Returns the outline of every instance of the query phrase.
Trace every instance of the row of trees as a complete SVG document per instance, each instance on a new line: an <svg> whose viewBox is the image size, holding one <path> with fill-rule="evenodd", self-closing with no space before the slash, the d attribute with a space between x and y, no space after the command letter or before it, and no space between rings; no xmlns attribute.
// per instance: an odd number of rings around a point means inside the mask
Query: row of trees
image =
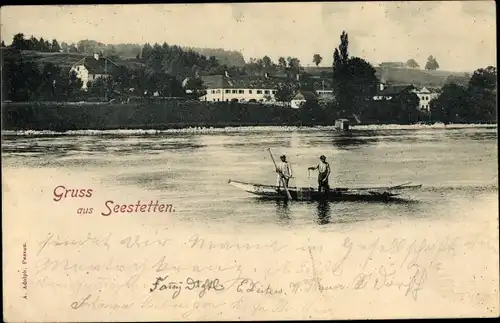
<svg viewBox="0 0 500 323"><path fill-rule="evenodd" d="M14 34L12 43L10 47L14 49L21 50L33 50L43 52L58 52L62 50L62 48L58 41L54 38L52 41L46 40L42 37L38 39L33 36L25 40L25 36L23 33L19 33L15 35ZM5 47L5 45L2 40L2 47ZM65 46L69 46L66 43Z"/></svg>
<svg viewBox="0 0 500 323"><path fill-rule="evenodd" d="M439 65L435 57L431 55L430 55L427 60L425 67L426 70L435 70L439 69ZM419 68L420 66L416 60L412 58L413 59L409 59L406 63L406 66L412 68Z"/></svg>
<svg viewBox="0 0 500 323"><path fill-rule="evenodd" d="M87 84L88 91L82 91L83 83L74 72L70 72L70 68L62 68L51 63L40 64L23 58L20 52L12 50L4 54L2 92L5 100L20 101L31 101L35 100L46 101L64 101L85 100L90 98L101 99L107 97L108 99L132 96L150 96L155 93L161 96L185 96L185 91L177 78L163 71L155 71L146 67L131 69L121 66L111 69L111 78L100 78Z"/></svg>
<svg viewBox="0 0 500 323"><path fill-rule="evenodd" d="M439 97L431 102L430 115L419 109L419 99L417 95L409 90L394 94L391 100L385 100L377 101L372 99L376 93L378 80L375 74L375 69L366 61L358 57L350 57L348 48L349 43L348 34L344 31L340 37L340 45L333 52L333 89L335 100L324 112L329 116L356 116L365 121L384 122L410 123L429 120L447 122L480 122L496 120L496 84L497 75L495 67L489 67L476 70L470 79L457 77L449 78ZM438 68L434 57L430 56L428 63L435 65L431 68ZM314 102L309 102L308 109L315 110L310 107L319 106Z"/></svg>
<svg viewBox="0 0 500 323"><path fill-rule="evenodd" d="M243 73L251 74L256 73L263 72L261 71L275 72L279 70L292 72L297 74L301 69L301 63L299 59L295 57L288 56L287 58L283 57L279 57L277 62L273 62L269 56L265 55L264 57L260 58L250 58L242 70Z"/></svg>
<svg viewBox="0 0 500 323"><path fill-rule="evenodd" d="M34 62L20 59L14 60L4 60L3 71L2 93L5 100L20 101L47 100L65 100L78 99L81 94L82 82L75 73L71 73L67 70L63 70L56 66L50 63L41 67Z"/></svg>
<svg viewBox="0 0 500 323"><path fill-rule="evenodd" d="M197 72L202 71L217 72L226 67L225 66L221 66L215 56L206 57L192 50L185 50L179 46L173 45L168 45L166 42L161 45L157 43L153 45L146 43L142 48L140 53L137 54L136 59L144 64L150 69L156 72L163 72L181 78L188 76L195 76Z"/></svg>
<svg viewBox="0 0 500 323"><path fill-rule="evenodd" d="M497 68L490 66L485 68L481 68L475 71L466 86L460 83L450 82L443 86L441 95L430 103L431 113L431 119L447 123L466 122L494 122L497 118Z"/></svg>

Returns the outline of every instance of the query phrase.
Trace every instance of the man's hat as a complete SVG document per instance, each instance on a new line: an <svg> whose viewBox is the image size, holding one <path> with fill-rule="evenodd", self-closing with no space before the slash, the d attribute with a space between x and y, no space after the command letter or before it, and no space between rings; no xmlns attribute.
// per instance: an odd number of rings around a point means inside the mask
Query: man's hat
<svg viewBox="0 0 500 323"><path fill-rule="evenodd" d="M326 159L326 158L323 154L322 156L321 154L320 159Z"/></svg>
<svg viewBox="0 0 500 323"><path fill-rule="evenodd" d="M286 158L286 155L281 155L280 158Z"/></svg>

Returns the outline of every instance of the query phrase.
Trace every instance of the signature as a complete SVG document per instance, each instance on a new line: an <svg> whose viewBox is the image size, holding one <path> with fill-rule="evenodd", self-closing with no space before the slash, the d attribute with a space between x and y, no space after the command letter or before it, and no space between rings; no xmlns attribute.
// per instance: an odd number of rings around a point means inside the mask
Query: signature
<svg viewBox="0 0 500 323"><path fill-rule="evenodd" d="M155 282L153 284L153 288L150 288L150 292L158 291L162 291L166 290L173 291L172 298L174 299L178 297L183 289L190 290L199 290L198 296L201 298L206 294L206 292L211 290L220 291L224 290L224 286L219 279L214 279L196 280L188 276L185 281L167 281L170 275L167 275L163 277L157 277Z"/></svg>
<svg viewBox="0 0 500 323"><path fill-rule="evenodd" d="M382 265L376 273L368 273L370 274L362 273L358 274L353 281L353 288L356 290L364 289L370 286L375 290L380 290L384 288L396 287L401 290L402 288L405 289L405 296L411 295L415 302L418 298L418 294L427 278L427 270L415 266L416 270L409 278L402 281L396 279L396 270L389 271Z"/></svg>
<svg viewBox="0 0 500 323"><path fill-rule="evenodd" d="M282 288L278 289L271 287L271 284L267 284L267 286L266 286L259 281L254 281L250 279L243 279L237 287L236 290L240 293L252 293L271 295L283 294L284 292Z"/></svg>

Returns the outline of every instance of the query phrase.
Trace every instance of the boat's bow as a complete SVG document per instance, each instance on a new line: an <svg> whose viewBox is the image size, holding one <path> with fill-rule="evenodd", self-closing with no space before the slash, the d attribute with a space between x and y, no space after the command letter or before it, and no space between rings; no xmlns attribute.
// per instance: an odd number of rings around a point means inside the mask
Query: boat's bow
<svg viewBox="0 0 500 323"><path fill-rule="evenodd" d="M230 180L227 182L231 185L246 192L261 196L279 196L283 195L281 193L277 191L275 186L249 183L238 181Z"/></svg>

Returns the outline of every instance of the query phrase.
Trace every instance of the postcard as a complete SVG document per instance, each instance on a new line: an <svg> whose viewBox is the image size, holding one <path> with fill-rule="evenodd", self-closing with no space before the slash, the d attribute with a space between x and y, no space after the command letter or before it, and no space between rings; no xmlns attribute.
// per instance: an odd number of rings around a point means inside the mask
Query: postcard
<svg viewBox="0 0 500 323"><path fill-rule="evenodd" d="M3 312L5 322L97 322L364 319L479 317L499 317L499 271L496 28L495 3L490 1L411 2L344 2L7 6L1 7L2 101L2 136Z"/></svg>

